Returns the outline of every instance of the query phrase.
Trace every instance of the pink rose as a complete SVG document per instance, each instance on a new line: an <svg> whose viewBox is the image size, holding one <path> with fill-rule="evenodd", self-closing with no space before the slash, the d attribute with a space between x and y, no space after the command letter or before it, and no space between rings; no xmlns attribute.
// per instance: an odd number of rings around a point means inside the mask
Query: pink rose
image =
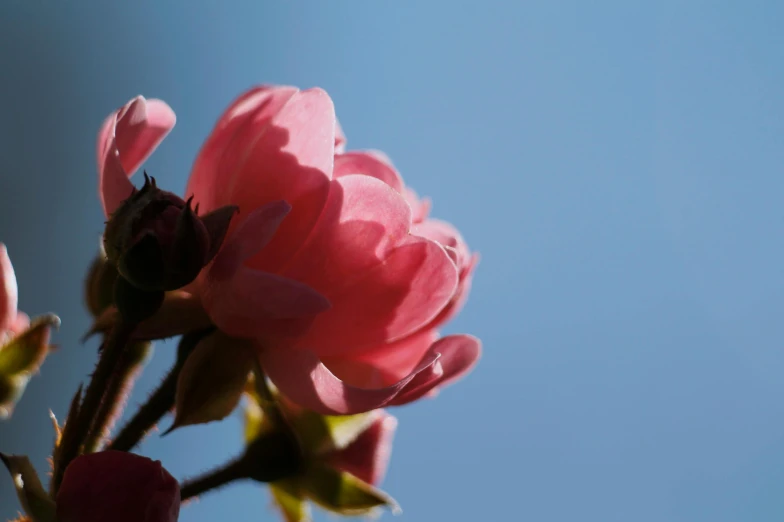
<svg viewBox="0 0 784 522"><path fill-rule="evenodd" d="M466 373L480 356L480 341L468 335L439 337L435 329L457 312L467 294L476 260L452 225L427 218L429 203L418 200L385 156L374 152L343 152L345 142L328 95L320 89L301 91L292 87L259 87L242 94L224 113L196 159L187 190L204 213L229 204L240 208L219 254L188 290L198 297L214 323L230 336L256 339L262 366L279 389L298 404L326 415L355 413L416 400ZM98 139L100 184L105 211L110 212L133 190L128 178L174 125L174 113L162 102L137 98L109 117Z"/></svg>
<svg viewBox="0 0 784 522"><path fill-rule="evenodd" d="M67 467L56 500L58 522L173 522L178 519L180 504L180 492L178 482L162 467L161 463L135 454L118 451L105 451L98 453L83 455L77 458Z"/></svg>
<svg viewBox="0 0 784 522"><path fill-rule="evenodd" d="M30 319L27 315L17 310L18 300L18 288L14 270L4 244L0 243L0 346L4 345L4 340L14 336L22 332L27 329L30 323Z"/></svg>

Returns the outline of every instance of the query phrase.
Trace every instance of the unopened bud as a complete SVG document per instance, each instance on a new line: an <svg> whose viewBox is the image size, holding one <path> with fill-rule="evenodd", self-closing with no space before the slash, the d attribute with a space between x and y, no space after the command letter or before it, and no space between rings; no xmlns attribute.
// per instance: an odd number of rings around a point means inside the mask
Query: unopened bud
<svg viewBox="0 0 784 522"><path fill-rule="evenodd" d="M107 224L104 236L105 251L109 260L116 266L119 273L134 286L147 291L168 291L184 287L195 279L201 270L216 254L222 242L236 208L220 209L203 217L198 216L198 210L191 207L192 198L186 201L172 193L158 189L154 179L145 174L145 183L141 190L135 191L113 214Z"/></svg>

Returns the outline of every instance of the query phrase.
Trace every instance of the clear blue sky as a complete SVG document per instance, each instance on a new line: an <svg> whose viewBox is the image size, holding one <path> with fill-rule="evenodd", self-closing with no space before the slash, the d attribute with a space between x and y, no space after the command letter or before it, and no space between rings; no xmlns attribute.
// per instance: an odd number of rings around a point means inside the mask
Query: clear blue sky
<svg viewBox="0 0 784 522"><path fill-rule="evenodd" d="M384 148L418 192L434 197L434 215L456 222L482 258L470 303L448 330L474 333L485 341L485 357L473 375L435 400L396 410L401 422L386 487L404 506L402 520L467 522L506 520L547 522L780 521L784 516L784 246L782 242L784 139L784 5L779 2L616 2L339 1L133 2L6 0L0 4L0 92L4 101L0 127L0 233L17 265L23 309L33 314L54 310L62 315L61 350L33 381L12 424L0 424L0 449L30 454L43 471L52 435L45 408L64 414L71 393L91 369L96 347L75 342L89 322L79 302L84 270L96 247L103 220L95 192L94 135L104 115L136 94L166 99L178 113L178 126L146 167L167 187L182 191L194 154L224 106L242 90L259 81L324 87L333 97L351 148ZM179 476L198 473L240 448L239 416L224 423L152 438L142 448ZM182 521L275 520L266 491L250 484L230 488L182 512ZM140 400L171 362L174 345L160 345L131 403ZM10 479L0 473L0 520L16 513Z"/></svg>

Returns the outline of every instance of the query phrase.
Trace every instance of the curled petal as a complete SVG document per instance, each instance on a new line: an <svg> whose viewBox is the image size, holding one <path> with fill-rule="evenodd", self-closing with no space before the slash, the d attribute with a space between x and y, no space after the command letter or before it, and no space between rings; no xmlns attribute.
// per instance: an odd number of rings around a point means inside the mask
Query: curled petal
<svg viewBox="0 0 784 522"><path fill-rule="evenodd" d="M397 171L386 156L382 153L374 151L365 151L363 152L351 152L335 156L334 172L333 175L336 178L354 174L359 174L369 176L380 180L401 194L404 186L402 179Z"/></svg>
<svg viewBox="0 0 784 522"><path fill-rule="evenodd" d="M469 249L458 230L454 226L447 222L434 219L428 219L415 225L412 229L412 234L426 237L435 241L454 253L454 260L459 270L462 270L463 266L470 261L471 254Z"/></svg>
<svg viewBox="0 0 784 522"><path fill-rule="evenodd" d="M330 308L330 303L326 298L305 284L278 275L239 266L230 279L215 278L210 270L200 287L202 301L213 322L223 331L233 336L247 338L293 337L301 333L309 327L315 316Z"/></svg>
<svg viewBox="0 0 784 522"><path fill-rule="evenodd" d="M313 325L301 341L300 347L317 346L319 356L344 356L350 353L360 353L373 346L395 341L411 334L426 325L447 305L454 295L458 281L457 270L442 247L433 241L411 235L405 244L392 251L383 262L357 276L338 289L327 295L333 305L330 310L316 317Z"/></svg>
<svg viewBox="0 0 784 522"><path fill-rule="evenodd" d="M324 415L343 415L360 413L380 408L402 393L411 382L422 372L431 372L433 367L438 363L439 356L434 353L428 353L414 370L405 378L391 386L371 389L354 386L339 380L311 351L280 348L265 348L260 351L259 360L264 370L273 382L287 397L300 406Z"/></svg>
<svg viewBox="0 0 784 522"><path fill-rule="evenodd" d="M16 325L17 315L18 293L17 281L14 270L5 245L0 242L0 334L7 330L12 330Z"/></svg>
<svg viewBox="0 0 784 522"><path fill-rule="evenodd" d="M157 147L175 125L176 117L173 111L165 102L156 99L146 100L143 96L138 96L116 111L105 120L99 133L97 146L99 178L99 193L105 214L109 216L133 191L133 186L128 179Z"/></svg>
<svg viewBox="0 0 784 522"><path fill-rule="evenodd" d="M440 355L440 363L443 373L438 379L434 379L417 387L411 386L406 390L390 401L389 405L403 405L416 400L461 378L473 368L481 356L481 342L475 337L464 334L446 336L436 342L422 360L429 360L435 354Z"/></svg>

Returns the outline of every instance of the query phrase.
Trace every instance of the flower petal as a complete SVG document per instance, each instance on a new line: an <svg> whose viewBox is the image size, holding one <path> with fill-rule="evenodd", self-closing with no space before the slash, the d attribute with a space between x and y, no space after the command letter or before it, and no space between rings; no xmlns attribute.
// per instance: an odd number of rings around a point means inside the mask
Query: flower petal
<svg viewBox="0 0 784 522"><path fill-rule="evenodd" d="M426 220L413 226L412 233L413 234L429 238L454 251L456 264L459 271L469 261L471 254L466 244L458 230L454 226L447 222L434 219L426 219Z"/></svg>
<svg viewBox="0 0 784 522"><path fill-rule="evenodd" d="M343 415L361 413L382 407L396 397L419 373L428 371L438 360L439 356L434 353L426 355L415 370L405 378L394 385L382 388L368 389L350 385L340 380L325 366L313 352L306 350L264 348L260 351L259 360L264 370L273 382L287 397L300 406L324 415Z"/></svg>
<svg viewBox="0 0 784 522"><path fill-rule="evenodd" d="M382 182L367 176L351 175L334 180L323 212L309 240L283 272L286 276L306 283L327 295L346 284L363 272L381 263L395 247L407 238L410 225L410 210L401 197Z"/></svg>
<svg viewBox="0 0 784 522"><path fill-rule="evenodd" d="M5 245L0 242L0 339L4 331L15 329L17 317L18 293L18 288L15 273Z"/></svg>
<svg viewBox="0 0 784 522"><path fill-rule="evenodd" d="M359 353L371 347L400 339L411 334L430 322L452 298L456 290L458 281L457 270L442 247L433 241L421 237L409 236L406 243L392 251L381 263L349 280L339 288L323 292L332 304L332 309L316 317L311 329L306 334L298 345L317 349L320 356L342 356Z"/></svg>
<svg viewBox="0 0 784 522"><path fill-rule="evenodd" d="M376 151L361 151L357 152L351 152L335 156L334 172L332 177L337 178L354 174L360 174L379 179L398 192L402 193L404 185L401 177L389 160L384 154Z"/></svg>
<svg viewBox="0 0 784 522"><path fill-rule="evenodd" d="M238 205L241 214L274 201L286 200L293 209L267 248L257 254L247 265L254 269L277 273L301 247L317 222L329 194L333 162L335 116L332 101L322 89L311 89L293 95L261 130L245 129L241 138L247 141L244 147L237 146L242 159L238 162L236 171L227 173L221 180L228 196L219 203Z"/></svg>
<svg viewBox="0 0 784 522"><path fill-rule="evenodd" d="M296 337L309 328L316 315L328 309L331 305L326 298L305 284L278 275L239 266L230 279L215 278L210 271L199 287L203 304L214 323L222 330L230 335L238 337L264 339Z"/></svg>
<svg viewBox="0 0 784 522"><path fill-rule="evenodd" d="M174 126L176 122L176 115L165 102L155 99L147 100L139 95L109 116L104 122L98 136L98 145L99 193L105 214L109 215L133 192L133 186L128 179L157 147Z"/></svg>
<svg viewBox="0 0 784 522"><path fill-rule="evenodd" d="M347 141L344 133L339 123L336 118L335 127L334 154L342 154L345 152L346 142Z"/></svg>
<svg viewBox="0 0 784 522"><path fill-rule="evenodd" d="M464 334L446 336L436 342L422 360L429 361L436 354L440 355L439 363L444 372L438 379L429 381L421 386L416 386L409 385L405 391L390 401L388 405L403 405L418 399L435 390L448 385L464 376L475 366L481 355L481 342L475 337Z"/></svg>
<svg viewBox="0 0 784 522"><path fill-rule="evenodd" d="M241 222L230 238L223 245L211 268L212 275L216 279L229 279L237 269L245 260L254 255L267 245L277 231L281 223L291 210L291 206L286 201L276 201L268 204L254 210Z"/></svg>
<svg viewBox="0 0 784 522"><path fill-rule="evenodd" d="M250 89L234 100L218 121L209 137L202 147L195 161L186 191L186 196L193 195L203 212L208 212L227 203L229 195L228 182L229 177L235 175L240 162L244 160L248 149L264 130L274 116L298 90L296 87L264 85Z"/></svg>

